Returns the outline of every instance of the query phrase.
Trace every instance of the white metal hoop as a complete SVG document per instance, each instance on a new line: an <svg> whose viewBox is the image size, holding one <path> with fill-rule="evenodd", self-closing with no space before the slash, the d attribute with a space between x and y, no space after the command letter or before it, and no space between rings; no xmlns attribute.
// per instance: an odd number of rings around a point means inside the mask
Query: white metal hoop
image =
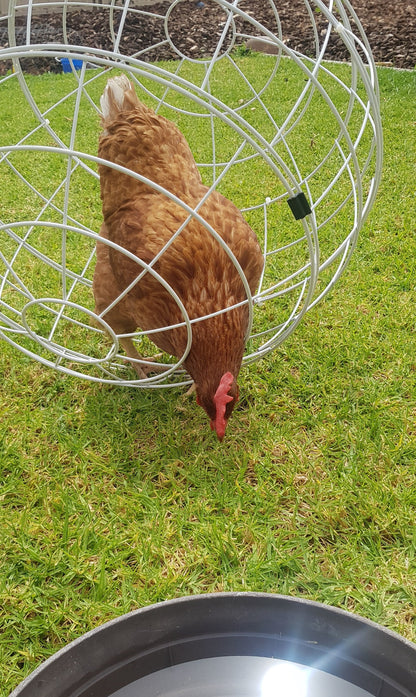
<svg viewBox="0 0 416 697"><path fill-rule="evenodd" d="M330 291L348 263L377 192L382 166L382 137L376 69L364 31L349 0L300 0L311 23L314 51L308 56L287 46L278 0L264 0L272 15L272 26L264 26L246 10L247 0L206 0L204 12L193 14L196 27L213 7L224 11L216 49L208 56L193 56L192 51L184 51L172 35L173 20L185 0L171 0L154 6L152 0L82 3L91 12L106 12L112 49L69 43L70 13L81 6L81 2L58 0L21 4L10 0L7 14L0 18L0 29L7 24L8 46L0 49L0 92L2 104L19 94L18 115L12 127L13 140L7 141L7 128L0 139L0 179L6 192L0 203L0 336L25 354L64 373L99 382L154 388L190 383L182 365L191 346L193 323L205 319L190 320L184 303L150 265L131 255L138 267L138 278L149 272L169 291L179 308L188 337L185 353L178 359L161 358L158 374L136 380L119 346L119 338L104 319L93 312L92 279L100 219L96 146L99 127L99 96L111 71L127 72L142 100L172 120L184 131L209 191L217 189L235 202L257 234L266 264L257 292L252 296L238 262L215 230L198 213L203 201L193 210L162 187L128 171L182 206L188 217L195 217L226 251L243 280L250 314L250 330L243 362L248 365L272 351L294 331L304 315ZM136 51L123 51L123 37L132 20L157 22L163 34ZM46 9L62 15L62 41L39 43L32 29L37 13ZM68 61L68 74L47 76L50 95L38 89L40 78L26 74L27 60ZM327 62L328 47L333 40L342 41L348 52L349 64ZM255 34L268 56L248 55L243 47ZM174 62L148 61L154 51L169 48ZM148 354L147 337L139 329L130 337ZM199 147L201 140L209 144L210 157ZM254 69L256 59L262 61L262 71ZM110 336L110 348L103 335Z"/></svg>

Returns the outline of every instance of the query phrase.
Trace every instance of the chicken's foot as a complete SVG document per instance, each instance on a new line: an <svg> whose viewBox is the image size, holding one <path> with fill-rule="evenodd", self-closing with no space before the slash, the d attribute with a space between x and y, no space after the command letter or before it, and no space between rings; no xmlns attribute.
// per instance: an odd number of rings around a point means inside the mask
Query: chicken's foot
<svg viewBox="0 0 416 697"><path fill-rule="evenodd" d="M184 395L186 397L191 396L196 390L196 384L194 381Z"/></svg>
<svg viewBox="0 0 416 697"><path fill-rule="evenodd" d="M153 365L154 362L164 355L160 353L148 358L142 357L137 350L132 339L128 337L120 338L120 343L128 358L130 363L140 379L146 378L150 372L163 372L165 368L162 366ZM150 362L149 366L143 365L143 362Z"/></svg>

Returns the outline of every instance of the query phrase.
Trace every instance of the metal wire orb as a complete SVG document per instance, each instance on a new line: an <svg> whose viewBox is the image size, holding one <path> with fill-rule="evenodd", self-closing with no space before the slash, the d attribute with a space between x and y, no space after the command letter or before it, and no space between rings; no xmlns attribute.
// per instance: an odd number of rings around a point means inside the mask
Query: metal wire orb
<svg viewBox="0 0 416 697"><path fill-rule="evenodd" d="M70 1L18 5L12 0L1 21L7 25L8 46L0 49L0 98L3 110L0 143L0 336L22 352L52 368L89 380L143 387L163 387L186 384L191 380L181 366L192 343L192 322L178 297L189 344L179 360L163 356L159 361L162 371L139 380L119 348L119 339L102 316L96 317L91 286L101 214L96 156L99 127L99 98L110 74L126 73L133 82L140 99L178 124L190 144L205 184L220 191L237 205L256 233L264 253L265 267L257 292L252 298L245 282L251 318L244 363L248 364L268 354L293 332L307 311L324 297L346 267L375 196L381 175L382 139L376 69L364 31L348 0L298 0L310 20L313 55L304 55L285 43L285 26L279 15L279 0L264 0L273 15L273 27L266 28L249 13L250 0L204 0L203 12L193 11L186 42L177 37L175 17L189 10L189 0L153 4L151 0L122 0L82 5L92 12L106 12L112 50L69 43L70 12L81 4ZM31 29L38 8L59 13L63 41L43 44ZM195 31L219 5L223 13L215 50L200 59ZM152 22L156 37L128 54L123 50L124 38L132 22ZM67 72L34 76L26 73L27 62L36 59L58 60ZM325 59L332 41L343 42L349 55L349 63L337 64ZM142 331L132 335L141 354L150 354L154 348ZM137 258L138 273L157 273ZM154 61L166 49L176 60ZM207 229L224 245L217 233L201 218ZM179 202L191 217L199 213ZM264 52L249 52L247 44Z"/></svg>

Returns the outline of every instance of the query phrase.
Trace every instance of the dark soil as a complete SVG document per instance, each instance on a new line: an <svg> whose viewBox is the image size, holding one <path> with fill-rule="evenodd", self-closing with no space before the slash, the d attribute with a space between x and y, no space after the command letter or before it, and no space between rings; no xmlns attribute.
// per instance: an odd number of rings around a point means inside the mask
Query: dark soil
<svg viewBox="0 0 416 697"><path fill-rule="evenodd" d="M414 69L416 65L416 0L404 0L400 2L389 0L352 0L354 8L364 28L376 62L400 68ZM169 21L170 41L184 54L191 58L199 58L212 55L222 34L225 12L214 0L205 0L204 8L198 9L194 0L184 0L172 10ZM146 8L159 17L146 14L129 14L123 30L119 51L126 55L136 55L143 50L139 57L147 61L177 58L174 48L168 43L156 48L148 49L166 38L163 19L172 2L165 0ZM109 50L113 50L113 41L109 27L109 10L99 8L91 10L78 10L68 13L66 22L67 30L67 40L69 44ZM303 0L274 0L282 27L283 39L288 46L307 55L315 55L315 46L311 22ZM64 42L62 27L62 14L58 12L45 15L36 15L32 18L30 44ZM270 0L240 0L238 7L244 10L267 28L276 33L276 20ZM52 58L34 58L22 59L23 71L35 73L60 70L61 66ZM348 60L349 54L340 38L333 34L324 57L336 60ZM250 23L235 16L236 32L248 35L256 35L260 32ZM16 44L26 44L26 17L16 17ZM7 23L0 20L0 48L8 46ZM315 12L318 33L324 36L326 29L326 20L321 14ZM0 75L10 68L10 61L0 61ZM227 47L232 37L230 31L223 41L223 48ZM115 29L120 20L121 12L115 9ZM237 44L244 44L244 37L237 37Z"/></svg>

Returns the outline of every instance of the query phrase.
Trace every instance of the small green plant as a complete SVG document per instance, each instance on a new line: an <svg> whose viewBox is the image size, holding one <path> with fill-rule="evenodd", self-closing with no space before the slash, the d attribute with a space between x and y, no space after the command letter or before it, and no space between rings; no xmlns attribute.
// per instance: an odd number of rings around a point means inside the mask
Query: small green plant
<svg viewBox="0 0 416 697"><path fill-rule="evenodd" d="M252 53L251 49L244 44L239 44L234 48L232 53L233 57L238 58L246 57L250 55Z"/></svg>

